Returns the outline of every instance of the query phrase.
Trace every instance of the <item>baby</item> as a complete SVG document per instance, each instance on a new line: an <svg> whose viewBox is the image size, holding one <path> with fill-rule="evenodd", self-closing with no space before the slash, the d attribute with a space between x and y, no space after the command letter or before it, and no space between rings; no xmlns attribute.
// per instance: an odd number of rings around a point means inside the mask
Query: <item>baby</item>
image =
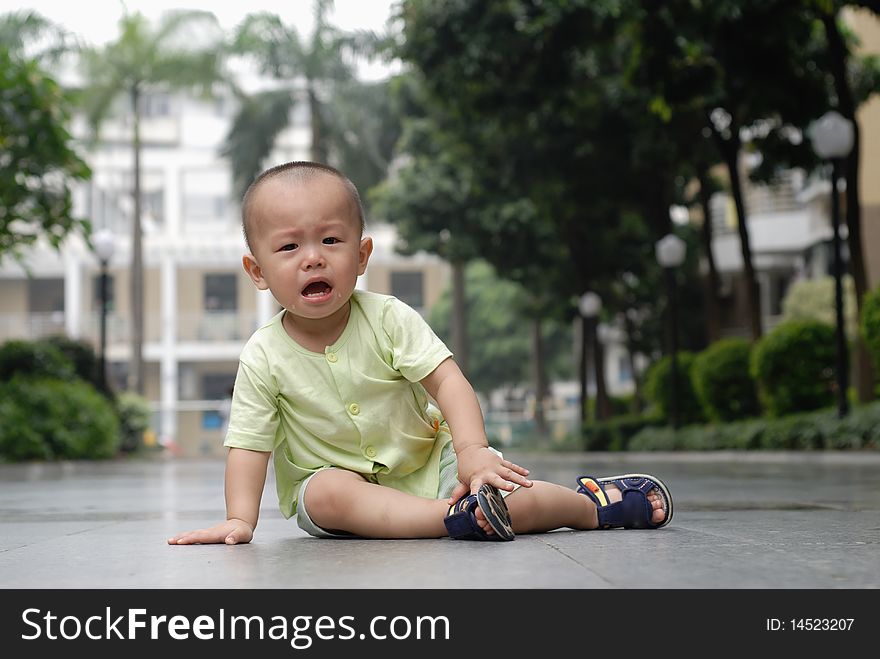
<svg viewBox="0 0 880 659"><path fill-rule="evenodd" d="M579 478L577 490L528 478L529 471L488 446L481 410L474 391L447 349L417 312L393 297L355 290L358 276L365 273L374 244L364 233L364 214L357 188L342 173L324 164L294 161L265 170L250 187L241 205L247 250L242 265L258 289L269 290L284 309L251 337L240 356L225 444L228 448L225 483L227 520L211 527L174 535L168 544L250 543L256 528L269 459L273 454L278 500L286 518L296 515L299 526L315 537L418 538L450 537L483 540L512 540L516 534L562 529L659 528L669 523L673 510L668 488L657 478L642 474Z"/></svg>

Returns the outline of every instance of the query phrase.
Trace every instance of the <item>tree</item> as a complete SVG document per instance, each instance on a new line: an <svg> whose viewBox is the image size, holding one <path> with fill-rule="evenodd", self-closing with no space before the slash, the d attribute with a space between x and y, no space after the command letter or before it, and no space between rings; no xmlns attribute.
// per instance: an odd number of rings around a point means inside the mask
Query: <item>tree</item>
<svg viewBox="0 0 880 659"><path fill-rule="evenodd" d="M780 0L735 0L699 3L697 12L692 2L681 0L658 4L640 0L644 14L639 20L640 65L632 79L656 94L652 109L668 116L702 114L703 122L694 126L689 139L692 143L702 139L701 132L707 130L713 137L719 157L727 171L731 194L735 205L749 309L749 324L754 340L762 335L760 307L749 233L748 213L743 196L741 155L746 145L753 144L765 157L762 166L750 174L767 179L776 174L783 164L815 164L815 158L806 146L793 140L826 103L825 85L819 67L806 65L820 52L814 18L804 5Z"/></svg>
<svg viewBox="0 0 880 659"><path fill-rule="evenodd" d="M364 192L383 178L388 166L392 147L399 133L395 114L388 105L387 83L360 84L356 81L352 57L377 50L382 40L368 32L344 33L330 23L327 17L333 6L332 0L314 0L314 29L308 40L292 25L285 25L278 16L264 12L248 15L238 28L231 47L232 53L254 58L261 72L281 85L240 98L241 104L221 152L231 160L235 193L240 199L250 184L261 171L281 132L290 126L294 110L301 102L307 104L310 127L310 160L338 166Z"/></svg>
<svg viewBox="0 0 880 659"><path fill-rule="evenodd" d="M96 133L120 96L127 97L131 129L133 196L131 285L132 324L131 341L131 368L129 374L129 389L143 395L144 385L143 361L144 313L144 289L141 214L141 121L143 96L155 90L181 89L196 90L208 95L215 84L224 80L220 29L213 14L201 11L172 11L164 14L155 27L140 13L122 15L118 39L99 49L89 47L82 50L81 55L86 83L80 94L81 102Z"/></svg>
<svg viewBox="0 0 880 659"><path fill-rule="evenodd" d="M533 347L528 316L523 313L528 304L528 293L517 284L499 279L491 266L484 261L475 260L466 268L468 319L468 335L479 348L472 355L472 374L470 378L474 388L487 394L497 388L521 385L533 378L530 368ZM568 325L560 322L548 322L545 350L548 365L546 377L571 377L571 361L568 356L571 339ZM432 310L428 320L440 338L445 340L449 338L449 321L452 311L452 292L447 288Z"/></svg>
<svg viewBox="0 0 880 659"><path fill-rule="evenodd" d="M840 12L846 4L857 4L878 11L877 3L847 3L839 2L812 2L822 23L827 41L827 55L838 109L843 116L850 120L854 129L854 145L844 164L847 238L849 253L849 268L853 278L858 312L863 313L865 297L869 290L862 240L862 224L859 182L860 178L860 125L857 115L858 108L880 89L880 61L876 56L858 57L853 54L854 39L841 26ZM866 343L860 338L857 342L857 387L860 401L866 402L873 398L873 378L870 355Z"/></svg>
<svg viewBox="0 0 880 659"><path fill-rule="evenodd" d="M70 33L37 12L30 10L19 10L0 16L0 44L16 57L24 57L48 64L57 63L63 56L76 48L76 39Z"/></svg>
<svg viewBox="0 0 880 659"><path fill-rule="evenodd" d="M649 100L638 88L626 86L623 74L631 58L630 38L621 25L621 3L586 1L540 4L516 1L500 3L436 3L412 0L400 6L405 38L397 54L414 66L424 83L432 116L443 113L446 133L458 151L452 162L468 171L468 220L460 222L461 232L503 276L523 285L543 306L553 317L573 319L577 300L586 289L601 292L627 272L648 283L647 271L658 269L653 257L653 241L670 230L669 206L674 201L674 180L685 151L666 138L663 122L646 111ZM657 304L656 288L646 303Z"/></svg>
<svg viewBox="0 0 880 659"><path fill-rule="evenodd" d="M71 232L78 231L88 235L90 225L86 220L73 217L69 184L72 180L89 178L90 170L71 147L72 139L65 126L68 118L68 104L59 85L42 71L35 62L12 57L5 47L0 46L0 159L3 165L0 169L0 260L7 255L22 260L23 248L43 237L56 249Z"/></svg>

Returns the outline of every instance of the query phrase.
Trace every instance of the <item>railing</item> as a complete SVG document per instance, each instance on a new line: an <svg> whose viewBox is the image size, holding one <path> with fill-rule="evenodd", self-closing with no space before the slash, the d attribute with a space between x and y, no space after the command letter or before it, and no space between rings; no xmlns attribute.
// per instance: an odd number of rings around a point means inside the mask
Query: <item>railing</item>
<svg viewBox="0 0 880 659"><path fill-rule="evenodd" d="M247 340L257 327L257 316L253 313L223 312L195 312L178 315L176 342L226 342ZM0 314L0 342L12 339L37 339L49 336L66 334L65 312L38 313L7 312ZM127 344L131 337L130 318L126 315L110 312L107 316L107 345ZM87 313L82 320L82 339L97 344L100 339L100 311ZM146 342L154 343L162 341L162 319L158 314L147 313L145 317L144 338Z"/></svg>
<svg viewBox="0 0 880 659"><path fill-rule="evenodd" d="M22 313L6 312L8 313L0 313L0 342L12 339L37 339L55 335L65 335L65 317L64 312Z"/></svg>
<svg viewBox="0 0 880 659"><path fill-rule="evenodd" d="M245 341L257 327L257 316L253 313L244 313L233 311L221 311L211 312L205 311L181 314L178 318L178 335L177 340L181 342L200 341L212 342L235 341Z"/></svg>
<svg viewBox="0 0 880 659"><path fill-rule="evenodd" d="M770 185L764 185L749 183L745 183L744 202L747 214L751 218L758 216L784 213L801 210L804 204L797 199L798 189L802 183L801 178L796 172L786 172L781 175L779 179ZM710 204L710 210L712 217L713 228L720 232L729 231L735 231L736 225L732 218L736 216L732 197L726 193L718 193L712 196Z"/></svg>

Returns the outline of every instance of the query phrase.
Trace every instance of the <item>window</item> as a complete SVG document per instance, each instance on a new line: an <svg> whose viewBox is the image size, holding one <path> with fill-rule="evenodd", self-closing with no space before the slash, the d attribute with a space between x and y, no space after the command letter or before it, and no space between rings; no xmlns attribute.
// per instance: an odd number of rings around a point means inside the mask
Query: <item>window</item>
<svg viewBox="0 0 880 659"><path fill-rule="evenodd" d="M183 209L184 215L187 220L198 221L211 221L218 220L225 221L229 215L228 201L225 195L197 194L188 194L183 201Z"/></svg>
<svg viewBox="0 0 880 659"><path fill-rule="evenodd" d="M417 310L424 308L424 281L423 271L393 271L391 274L391 294Z"/></svg>
<svg viewBox="0 0 880 659"><path fill-rule="evenodd" d="M93 276L93 286L92 309L95 311L101 311L101 277L100 274ZM113 274L107 274L107 303L106 310L111 313L115 308L115 282Z"/></svg>
<svg viewBox="0 0 880 659"><path fill-rule="evenodd" d="M171 103L170 94L161 92L146 93L140 97L140 108L142 117L148 118L151 117L165 117L170 116Z"/></svg>
<svg viewBox="0 0 880 659"><path fill-rule="evenodd" d="M28 279L28 295L29 311L32 313L43 313L64 312L64 280L60 278L38 278L36 279Z"/></svg>
<svg viewBox="0 0 880 659"><path fill-rule="evenodd" d="M203 400L222 400L230 396L235 379L235 373L207 373L202 375L202 381L201 385L202 392L201 396Z"/></svg>
<svg viewBox="0 0 880 659"><path fill-rule="evenodd" d="M224 311L237 311L237 276L234 274L206 274L204 280L204 309L209 312Z"/></svg>
<svg viewBox="0 0 880 659"><path fill-rule="evenodd" d="M230 185L229 172L223 169L197 168L182 172L182 209L184 222L196 223L217 222L227 222L232 218L231 208Z"/></svg>
<svg viewBox="0 0 880 659"><path fill-rule="evenodd" d="M102 226L124 233L130 230L134 209L132 194L133 183L130 170L117 170L113 171L96 171L90 188L92 221L98 226ZM164 222L164 190L163 173L153 170L143 170L141 180L141 210L145 232Z"/></svg>

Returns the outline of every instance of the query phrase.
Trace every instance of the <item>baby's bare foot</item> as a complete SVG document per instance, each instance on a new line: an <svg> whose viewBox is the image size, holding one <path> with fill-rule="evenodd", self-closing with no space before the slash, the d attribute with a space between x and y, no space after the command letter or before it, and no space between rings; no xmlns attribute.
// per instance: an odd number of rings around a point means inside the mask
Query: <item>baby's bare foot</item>
<svg viewBox="0 0 880 659"><path fill-rule="evenodd" d="M475 511L475 516L478 524L483 531L488 535L494 535L495 532L491 525L486 518L481 508L478 506Z"/></svg>
<svg viewBox="0 0 880 659"><path fill-rule="evenodd" d="M666 512L663 507L663 500L659 491L655 488L647 494L647 498L654 510L652 516L652 521L658 524L664 521L666 517ZM611 483L607 483L603 485L611 503L617 502L621 500L622 496L617 486Z"/></svg>

